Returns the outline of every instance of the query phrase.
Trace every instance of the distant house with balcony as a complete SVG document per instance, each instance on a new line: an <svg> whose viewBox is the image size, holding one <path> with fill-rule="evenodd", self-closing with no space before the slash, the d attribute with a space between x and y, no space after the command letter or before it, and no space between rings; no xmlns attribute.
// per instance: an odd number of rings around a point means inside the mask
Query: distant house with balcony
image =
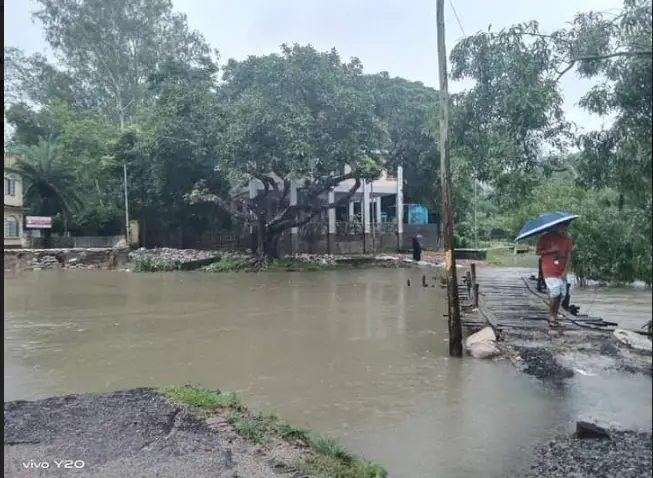
<svg viewBox="0 0 653 478"><path fill-rule="evenodd" d="M336 217L338 221L351 221L356 219L363 224L372 224L392 221L396 204L403 204L403 187L396 177L382 171L379 177L372 181L364 181L348 202L335 209L332 215ZM331 202L337 201L348 194L355 182L354 178L341 182L333 188L332 192L324 194L324 200ZM249 188L239 188L231 192L233 197L254 196L265 187L256 179L250 179ZM297 196L302 194L302 181L297 181L291 185L290 198L291 204L297 201ZM382 198L391 199L392 206L383 208L382 203ZM343 170L344 175L352 170L346 165ZM271 207L276 199L271 195ZM400 167L397 175L402 175ZM364 205L368 205L367 209Z"/></svg>
<svg viewBox="0 0 653 478"><path fill-rule="evenodd" d="M364 181L354 194L350 197L348 202L324 212L325 230L329 243L333 240L333 236L343 233L337 230L337 223L344 225L355 225L355 228L346 228L350 231L344 234L355 234L363 236L365 241L378 229L377 225L384 223L394 223L394 243L401 244L401 238L403 231L403 217L397 220L394 210L404 211L403 190L403 169L398 167L396 177L383 170L377 179ZM329 203L337 202L346 196L355 183L355 179L349 179L341 182L330 191L324 194L323 200ZM260 191L264 189L264 185L259 180L252 178L249 183L249 187L239 188L232 191L232 198L248 196L253 198ZM302 181L296 181L290 185L289 200L290 204L297 204L303 193L303 186ZM271 193L269 200L270 213L277 209L277 198ZM295 242L298 228L294 227L291 231L291 242ZM346 174L351 171L350 166L344 166L342 173ZM328 250L334 249L329 245Z"/></svg>
<svg viewBox="0 0 653 478"><path fill-rule="evenodd" d="M348 194L355 183L354 179L344 180L319 197L325 203L338 203L338 207L325 210L314 221L301 227L292 227L282 241L282 253L346 254L364 252L386 252L411 249L414 236L420 235L423 247L427 250L441 250L440 225L423 204L406 204L404 200L404 173L401 165L395 171L384 170L373 180L363 180L353 195ZM243 211L240 199L253 198L266 187L259 179L250 178L248 185L240 185L233 188L230 195L237 210ZM290 205L301 204L305 189L304 181L298 180L289 183L288 201ZM272 188L266 197L268 217L274 216L279 209L279 198ZM282 179L271 173L267 177L275 181L282 188ZM339 173L347 175L352 169L345 165ZM348 201L339 203L348 196ZM250 224L250 233L254 227Z"/></svg>
<svg viewBox="0 0 653 478"><path fill-rule="evenodd" d="M24 206L23 205L23 182L20 174L15 168L16 158L5 153L4 158L4 248L18 248L22 247Z"/></svg>

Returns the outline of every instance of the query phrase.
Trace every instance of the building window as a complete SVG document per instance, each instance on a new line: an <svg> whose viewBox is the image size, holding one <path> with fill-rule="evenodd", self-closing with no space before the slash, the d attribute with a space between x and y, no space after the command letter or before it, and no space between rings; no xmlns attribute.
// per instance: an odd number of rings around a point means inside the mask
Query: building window
<svg viewBox="0 0 653 478"><path fill-rule="evenodd" d="M15 189L16 181L13 179L4 177L4 195L15 196Z"/></svg>
<svg viewBox="0 0 653 478"><path fill-rule="evenodd" d="M19 225L18 220L14 217L4 217L4 238L15 238L19 237Z"/></svg>

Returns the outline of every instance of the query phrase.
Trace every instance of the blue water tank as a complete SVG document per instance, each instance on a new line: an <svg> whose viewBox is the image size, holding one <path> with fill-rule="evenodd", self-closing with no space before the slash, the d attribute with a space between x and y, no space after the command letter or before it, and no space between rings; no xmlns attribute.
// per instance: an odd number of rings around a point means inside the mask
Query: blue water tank
<svg viewBox="0 0 653 478"><path fill-rule="evenodd" d="M428 223L428 210L425 206L418 204L408 205L408 224L412 224L421 225Z"/></svg>

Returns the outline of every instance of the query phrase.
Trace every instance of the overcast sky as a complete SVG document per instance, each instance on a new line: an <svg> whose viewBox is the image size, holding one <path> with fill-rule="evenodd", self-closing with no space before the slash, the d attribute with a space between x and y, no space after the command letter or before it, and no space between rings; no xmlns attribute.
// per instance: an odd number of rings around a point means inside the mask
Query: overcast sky
<svg viewBox="0 0 653 478"><path fill-rule="evenodd" d="M387 71L391 74L437 87L437 71L435 17L435 0L173 0L177 9L187 14L191 28L199 30L214 47L220 50L222 59L233 58L240 59L250 54L263 54L277 51L282 42L310 43L319 49L328 49L335 46L344 57L358 56L368 72ZM447 26L447 46L449 51L463 34L451 8L453 3L465 34L487 29L490 24L495 29L534 19L539 20L542 30L553 30L561 27L579 11L620 9L622 0L447 0L445 5ZM32 22L30 13L36 8L32 0L4 0L5 44L22 48L29 53L37 51L47 53L40 27ZM598 128L603 120L586 114L574 105L591 84L568 73L562 84L568 118L586 129ZM450 84L451 91L458 91L466 85Z"/></svg>

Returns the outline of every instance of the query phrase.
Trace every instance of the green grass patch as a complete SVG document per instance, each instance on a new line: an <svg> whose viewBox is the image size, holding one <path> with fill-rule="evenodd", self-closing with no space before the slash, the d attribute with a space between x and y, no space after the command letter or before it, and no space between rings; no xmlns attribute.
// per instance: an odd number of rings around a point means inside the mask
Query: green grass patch
<svg viewBox="0 0 653 478"><path fill-rule="evenodd" d="M322 456L336 459L344 463L351 463L355 461L355 457L340 443L329 437L320 436L311 439L312 446L315 452Z"/></svg>
<svg viewBox="0 0 653 478"><path fill-rule="evenodd" d="M222 414L238 434L252 443L260 444L267 443L274 438L286 440L291 443L300 443L305 448L304 457L292 465L295 470L311 478L387 478L388 474L384 468L379 465L358 458L337 441L331 438L313 434L308 430L298 428L280 419L275 411L252 412L246 408L239 393L231 390L213 390L208 388L187 385L183 386L171 386L158 390L162 395L187 406L197 415L204 417L214 414Z"/></svg>
<svg viewBox="0 0 653 478"><path fill-rule="evenodd" d="M300 461L294 465L295 469L301 473L312 478L386 478L389 476L386 470L380 465L371 462L357 461L350 463L344 462L337 458L330 456L316 454L316 455L309 459Z"/></svg>
<svg viewBox="0 0 653 478"><path fill-rule="evenodd" d="M388 478L388 473L381 465L361 459L349 451L344 445L329 437L316 435L303 431L304 440L309 446L311 453L307 456L297 461L294 466L297 471L313 478Z"/></svg>
<svg viewBox="0 0 653 478"><path fill-rule="evenodd" d="M243 412L245 409L240 393L229 390L213 390L201 387L197 387L186 385L184 386L171 386L160 390L161 394L175 401L186 405L195 411L200 411L207 412L219 409L229 409L238 412Z"/></svg>
<svg viewBox="0 0 653 478"><path fill-rule="evenodd" d="M268 434L269 430L265 423L256 416L247 415L236 419L233 424L237 433L251 442L259 444L266 442L269 438Z"/></svg>
<svg viewBox="0 0 653 478"><path fill-rule="evenodd" d="M283 421L279 421L276 428L277 433L283 438L288 439L295 439L303 441L307 443L309 442L310 435L310 431L308 430L296 427L293 425Z"/></svg>
<svg viewBox="0 0 653 478"><path fill-rule="evenodd" d="M531 252L520 254L514 254L514 250L511 248L496 248L487 250L487 263L494 266L503 267L516 267L533 268L537 269L538 265L538 257L535 253Z"/></svg>

